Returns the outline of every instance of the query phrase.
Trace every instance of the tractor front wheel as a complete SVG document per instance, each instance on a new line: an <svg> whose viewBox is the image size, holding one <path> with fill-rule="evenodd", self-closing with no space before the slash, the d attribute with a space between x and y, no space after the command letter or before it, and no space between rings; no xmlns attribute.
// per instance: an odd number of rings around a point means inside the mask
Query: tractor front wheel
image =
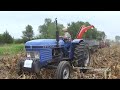
<svg viewBox="0 0 120 90"><path fill-rule="evenodd" d="M70 73L70 63L67 61L61 61L58 66L57 68L56 77L58 79L69 79Z"/></svg>

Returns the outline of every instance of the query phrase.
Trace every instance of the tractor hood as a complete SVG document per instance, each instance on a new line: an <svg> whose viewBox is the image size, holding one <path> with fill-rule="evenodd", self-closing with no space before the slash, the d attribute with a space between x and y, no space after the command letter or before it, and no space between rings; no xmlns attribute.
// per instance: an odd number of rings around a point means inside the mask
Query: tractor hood
<svg viewBox="0 0 120 90"><path fill-rule="evenodd" d="M57 43L56 39L39 39L35 40L27 41L25 44L25 46L52 46L56 45L56 41ZM59 43L59 45L64 45L64 41L62 40L60 40Z"/></svg>

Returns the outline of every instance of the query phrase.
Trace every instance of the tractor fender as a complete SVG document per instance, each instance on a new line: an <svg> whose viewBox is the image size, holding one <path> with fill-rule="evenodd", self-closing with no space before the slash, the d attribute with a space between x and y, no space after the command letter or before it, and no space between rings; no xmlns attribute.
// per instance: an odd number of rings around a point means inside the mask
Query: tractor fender
<svg viewBox="0 0 120 90"><path fill-rule="evenodd" d="M81 41L85 42L84 41L83 39L75 39L71 42L74 43L76 43L77 44L81 42Z"/></svg>
<svg viewBox="0 0 120 90"><path fill-rule="evenodd" d="M89 44L82 39L75 39L71 42L74 44L79 44L80 42L84 42L86 46L90 49Z"/></svg>
<svg viewBox="0 0 120 90"><path fill-rule="evenodd" d="M90 49L90 47L89 45L85 40L81 39L74 39L72 42L73 45L76 45L82 42L84 42L85 46Z"/></svg>

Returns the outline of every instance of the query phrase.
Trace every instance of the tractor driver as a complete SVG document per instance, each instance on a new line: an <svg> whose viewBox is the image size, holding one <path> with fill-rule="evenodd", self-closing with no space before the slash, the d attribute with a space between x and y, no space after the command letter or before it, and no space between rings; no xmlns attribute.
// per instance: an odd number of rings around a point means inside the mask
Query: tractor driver
<svg viewBox="0 0 120 90"><path fill-rule="evenodd" d="M69 33L67 28L63 28L62 31L64 32L64 36L61 37L64 39L65 43L65 48L64 46L65 52L65 56L66 56L70 55L68 53L71 43L71 39L72 41L71 37L70 33Z"/></svg>
<svg viewBox="0 0 120 90"><path fill-rule="evenodd" d="M71 37L70 33L69 33L67 28L63 28L62 30L64 33L63 39L67 42L71 41Z"/></svg>

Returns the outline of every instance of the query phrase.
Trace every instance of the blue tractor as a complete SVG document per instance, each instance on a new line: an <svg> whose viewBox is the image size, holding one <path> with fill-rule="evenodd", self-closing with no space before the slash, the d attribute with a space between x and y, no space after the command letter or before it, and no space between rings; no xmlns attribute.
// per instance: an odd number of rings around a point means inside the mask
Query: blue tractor
<svg viewBox="0 0 120 90"><path fill-rule="evenodd" d="M24 71L31 72L39 74L41 68L50 68L56 69L56 79L69 79L71 70L72 70L72 67L85 67L89 65L90 60L90 56L88 44L82 39L75 39L70 42L65 42L65 40L64 39L59 37L59 32L57 28L57 18L56 21L56 39L40 39L28 41L25 44L26 53L27 55L25 59L23 60L19 60L17 69L17 73L20 74ZM81 71L85 72L87 70L81 69Z"/></svg>

